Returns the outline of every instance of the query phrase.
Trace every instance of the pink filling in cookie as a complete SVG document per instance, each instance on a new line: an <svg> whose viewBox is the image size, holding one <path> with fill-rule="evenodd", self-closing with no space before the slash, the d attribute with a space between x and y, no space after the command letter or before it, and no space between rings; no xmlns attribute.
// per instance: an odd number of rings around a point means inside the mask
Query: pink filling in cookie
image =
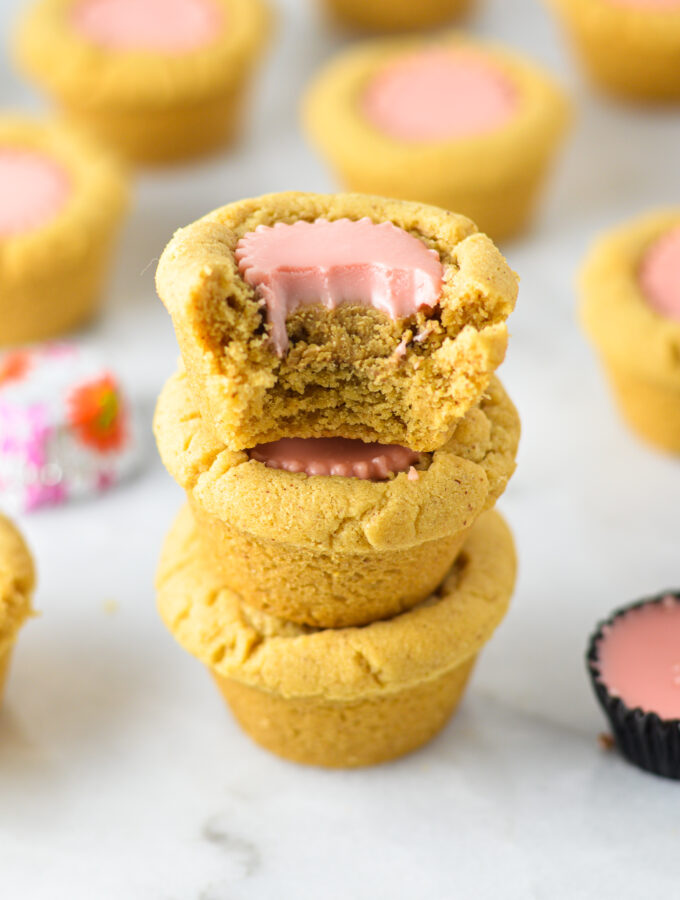
<svg viewBox="0 0 680 900"><path fill-rule="evenodd" d="M0 147L0 237L8 237L43 226L56 217L66 202L70 191L70 180L63 168L46 155L30 150Z"/></svg>
<svg viewBox="0 0 680 900"><path fill-rule="evenodd" d="M676 227L657 240L645 254L639 273L639 281L648 303L658 313L669 318L680 320L680 227Z"/></svg>
<svg viewBox="0 0 680 900"><path fill-rule="evenodd" d="M416 237L388 222L377 224L366 218L356 221L341 219L332 222L320 219L314 222L299 221L291 225L278 222L272 227L262 225L239 240L235 253L243 279L258 291L266 305L272 340L276 352L282 355L288 346L286 317L300 306L320 304L331 310L344 303L376 308L395 318L407 317L424 307L432 308L438 303L443 281L443 267L437 254Z"/></svg>
<svg viewBox="0 0 680 900"><path fill-rule="evenodd" d="M208 44L214 39L223 22L222 12L214 0L81 0L72 11L72 24L79 33L97 45L113 50L140 50L178 52L189 51Z"/></svg>
<svg viewBox="0 0 680 900"><path fill-rule="evenodd" d="M403 57L387 67L375 77L364 94L362 104L364 114L379 130L396 139L407 141L428 141L460 138L492 132L504 126L517 112L518 98L515 86L496 65L474 52L436 48Z"/></svg>
<svg viewBox="0 0 680 900"><path fill-rule="evenodd" d="M333 438L286 438L270 443L259 445L248 451L251 458L273 468L310 475L355 477L366 480L386 480L390 475L408 471L421 459L420 454L403 446L368 443L358 440L337 437Z"/></svg>
<svg viewBox="0 0 680 900"><path fill-rule="evenodd" d="M599 680L604 683L611 695L619 698L631 709L639 707L644 711L657 713L663 719L680 719L680 602L669 596L659 603L649 603L627 612L604 629L604 635L598 645L598 664Z"/></svg>

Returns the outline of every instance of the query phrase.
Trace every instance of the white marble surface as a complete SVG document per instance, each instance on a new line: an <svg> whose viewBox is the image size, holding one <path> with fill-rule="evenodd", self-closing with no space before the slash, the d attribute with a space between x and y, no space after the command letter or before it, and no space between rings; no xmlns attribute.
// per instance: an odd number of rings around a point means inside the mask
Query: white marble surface
<svg viewBox="0 0 680 900"><path fill-rule="evenodd" d="M482 658L462 710L440 738L409 759L368 771L337 773L297 768L258 750L237 730L201 666L174 644L155 614L152 580L161 539L182 498L149 447L147 468L136 481L95 502L28 517L22 522L40 564L39 618L21 636L5 708L0 715L0 896L9 900L239 900L243 898L377 898L561 900L679 896L680 785L643 774L596 746L603 723L586 680L582 655L593 622L621 602L680 582L680 467L640 445L619 425L592 354L576 326L573 281L579 259L595 232L651 205L678 201L679 112L631 111L593 97L574 73L552 24L537 1L489 0L473 29L531 52L561 75L579 101L576 128L533 236L506 249L523 280L504 378L523 415L524 431L519 470L501 506L516 531L522 567L511 614ZM258 94L251 130L235 154L194 167L138 178L136 207L126 232L104 316L81 340L102 349L123 373L146 415L177 354L173 332L153 289L154 262L173 229L223 202L273 189L331 189L331 179L297 133L296 102L300 87L338 41L314 18L311 1L281 0L281 33ZM38 107L36 97L12 75L5 51L0 59L0 107ZM21 0L0 0L0 29L5 47Z"/></svg>

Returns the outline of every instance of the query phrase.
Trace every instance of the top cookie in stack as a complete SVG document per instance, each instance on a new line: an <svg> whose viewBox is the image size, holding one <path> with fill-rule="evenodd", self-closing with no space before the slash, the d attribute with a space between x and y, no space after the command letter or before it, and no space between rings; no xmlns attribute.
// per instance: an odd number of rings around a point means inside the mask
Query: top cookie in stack
<svg viewBox="0 0 680 900"><path fill-rule="evenodd" d="M178 232L163 254L156 277L159 294L172 316L187 373L205 423L230 450L242 450L283 438L341 437L406 445L414 451L433 451L448 442L462 418L481 398L506 351L506 322L517 297L517 279L490 239L479 232L467 218L430 206L361 195L322 195L288 192L230 204Z"/></svg>

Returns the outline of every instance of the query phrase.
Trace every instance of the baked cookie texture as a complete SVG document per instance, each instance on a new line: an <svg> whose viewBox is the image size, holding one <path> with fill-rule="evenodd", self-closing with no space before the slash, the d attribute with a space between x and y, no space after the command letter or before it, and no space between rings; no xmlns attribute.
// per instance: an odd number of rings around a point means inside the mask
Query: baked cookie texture
<svg viewBox="0 0 680 900"><path fill-rule="evenodd" d="M644 254L657 239L680 224L680 208L651 214L626 224L602 237L593 247L584 265L580 279L582 296L581 315L584 327L599 353L622 414L630 426L643 438L659 448L680 454L680 322L661 315L652 308L645 298L639 282L639 271Z"/></svg>
<svg viewBox="0 0 680 900"><path fill-rule="evenodd" d="M362 195L324 195L288 192L232 203L177 232L161 257L157 275L158 292L172 317L190 385L206 424L230 450L237 451L284 437L342 437L407 445L417 451L433 451L450 439L457 425L488 387L493 373L504 357L507 341L506 321L517 299L517 278L493 243L466 218L435 207ZM400 320L372 308L349 305L330 311L320 306L304 306L287 317L288 352L281 358L272 346L268 320L255 291L242 279L234 254L239 239L260 225L366 217L375 223L392 222L438 253L444 268L443 292L437 306Z"/></svg>
<svg viewBox="0 0 680 900"><path fill-rule="evenodd" d="M57 123L45 124L22 116L0 116L0 148L33 151L43 154L62 166L70 180L70 194L64 206L55 217L41 226L0 238L0 346L43 340L62 334L84 323L95 313L109 268L116 239L128 206L127 180L121 167L105 150L76 131Z"/></svg>
<svg viewBox="0 0 680 900"><path fill-rule="evenodd" d="M325 0L326 7L337 20L350 27L374 31L405 31L431 27L447 22L468 12L474 4L474 0L420 0L416 3L411 0L372 0L368 3L363 0Z"/></svg>
<svg viewBox="0 0 680 900"><path fill-rule="evenodd" d="M479 42L455 33L434 40L418 37L377 39L346 49L322 68L309 87L302 105L303 124L309 138L348 190L420 201L464 213L496 241L514 237L528 226L552 163L569 127L571 107L564 93L544 69L530 61L493 44ZM511 119L491 132L445 139L414 141L401 140L379 130L365 115L359 104L370 84L388 65L406 56L430 48L465 50L489 62L505 75L519 96L518 107Z"/></svg>
<svg viewBox="0 0 680 900"><path fill-rule="evenodd" d="M158 402L154 428L161 457L171 475L186 492L203 545L223 583L252 607L301 624L323 627L359 625L398 614L420 602L439 585L453 563L473 522L499 498L514 470L520 429L517 413L498 380L494 378L480 404L465 415L447 444L427 457L416 472L399 474L382 483L335 476L312 476L269 468L242 452L229 451L205 426L184 372L169 380Z"/></svg>
<svg viewBox="0 0 680 900"><path fill-rule="evenodd" d="M222 578L205 558L203 546L189 509L182 510L166 542L157 577L159 611L164 621L179 643L208 667L242 727L255 740L274 753L297 762L332 767L348 767L375 764L407 753L431 739L443 726L459 702L476 657L506 613L514 582L516 565L512 537L499 514L488 512L473 526L462 551L439 590L415 608L393 618L363 627L320 630L297 625L249 608L236 593L224 587Z"/></svg>
<svg viewBox="0 0 680 900"><path fill-rule="evenodd" d="M32 558L22 537L14 525L4 516L0 515L0 702L2 698L11 660L12 651L21 627L32 614L31 599L35 584L35 573Z"/></svg>
<svg viewBox="0 0 680 900"><path fill-rule="evenodd" d="M680 54L680 8L653 8L651 4L642 5L638 8L605 0L548 0L565 27L568 37L590 78L603 89L618 96L639 100L663 101L680 99L680 69L678 65Z"/></svg>
<svg viewBox="0 0 680 900"><path fill-rule="evenodd" d="M181 53L156 50L131 50L103 48L86 39L74 28L70 17L78 0L38 0L24 16L16 37L16 57L23 72L50 96L71 121L88 130L133 162L148 164L170 163L202 155L230 143L239 132L249 87L269 39L273 20L267 0L212 0L224 14L224 26L211 42Z"/></svg>

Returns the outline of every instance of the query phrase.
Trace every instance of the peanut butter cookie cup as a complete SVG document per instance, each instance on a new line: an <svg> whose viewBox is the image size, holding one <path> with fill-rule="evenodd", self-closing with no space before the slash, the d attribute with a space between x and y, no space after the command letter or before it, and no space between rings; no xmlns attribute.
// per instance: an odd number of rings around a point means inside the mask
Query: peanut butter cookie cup
<svg viewBox="0 0 680 900"><path fill-rule="evenodd" d="M127 205L128 191L123 172L106 151L70 128L16 116L0 116L0 346L42 340L62 334L82 324L95 313L110 263L113 248Z"/></svg>
<svg viewBox="0 0 680 900"><path fill-rule="evenodd" d="M328 162L346 189L435 204L467 215L496 241L513 237L528 227L555 156L565 137L570 117L569 102L550 74L530 60L501 47L453 33L435 40L422 38L373 40L343 51L312 80L303 104L303 121L309 138Z"/></svg>
<svg viewBox="0 0 680 900"><path fill-rule="evenodd" d="M71 120L96 135L133 161L149 164L175 162L208 152L232 141L239 128L248 88L270 34L270 12L266 0L38 0L24 16L17 37L16 53L21 67L51 97Z"/></svg>
<svg viewBox="0 0 680 900"><path fill-rule="evenodd" d="M601 357L622 414L632 428L642 437L659 448L680 454L680 208L646 215L605 235L596 242L585 263L581 278L583 324Z"/></svg>
<svg viewBox="0 0 680 900"><path fill-rule="evenodd" d="M35 583L35 573L32 559L23 539L13 524L0 514L0 702L1 702L11 660L11 655L21 627L32 612L31 599Z"/></svg>
<svg viewBox="0 0 680 900"><path fill-rule="evenodd" d="M296 762L331 767L354 767L378 763L408 753L430 740L446 723L460 701L476 657L506 613L515 578L515 558L512 537L498 513L488 512L474 525L457 560L438 590L419 606L392 619L357 628L314 630L252 610L227 588L205 553L190 511L186 508L179 516L165 544L157 579L159 609L164 622L181 645L207 666L244 731L268 750Z"/></svg>
<svg viewBox="0 0 680 900"><path fill-rule="evenodd" d="M432 27L450 21L467 13L475 4L475 0L411 0L337 0L324 0L325 6L336 20L350 27L374 31L406 31Z"/></svg>
<svg viewBox="0 0 680 900"><path fill-rule="evenodd" d="M503 358L507 341L506 319L514 307L518 280L492 242L466 218L431 206L359 195L323 195L289 192L233 203L178 231L161 258L157 276L158 293L171 314L190 384L206 425L231 450L238 451L283 438L340 437L404 445L415 451L432 452L450 439L459 421L479 400Z"/></svg>
<svg viewBox="0 0 680 900"><path fill-rule="evenodd" d="M171 475L187 493L201 540L224 584L252 607L304 625L331 627L359 625L400 613L423 600L444 579L477 516L496 502L513 472L519 436L519 417L497 378L492 380L487 396L462 419L449 442L404 471L384 475L380 480L282 470L263 463L253 453L228 451L205 427L184 373L171 378L160 397L154 426L160 454Z"/></svg>
<svg viewBox="0 0 680 900"><path fill-rule="evenodd" d="M675 101L680 100L680 0L548 0L567 30L568 35L590 78L605 90L622 97L638 100Z"/></svg>

